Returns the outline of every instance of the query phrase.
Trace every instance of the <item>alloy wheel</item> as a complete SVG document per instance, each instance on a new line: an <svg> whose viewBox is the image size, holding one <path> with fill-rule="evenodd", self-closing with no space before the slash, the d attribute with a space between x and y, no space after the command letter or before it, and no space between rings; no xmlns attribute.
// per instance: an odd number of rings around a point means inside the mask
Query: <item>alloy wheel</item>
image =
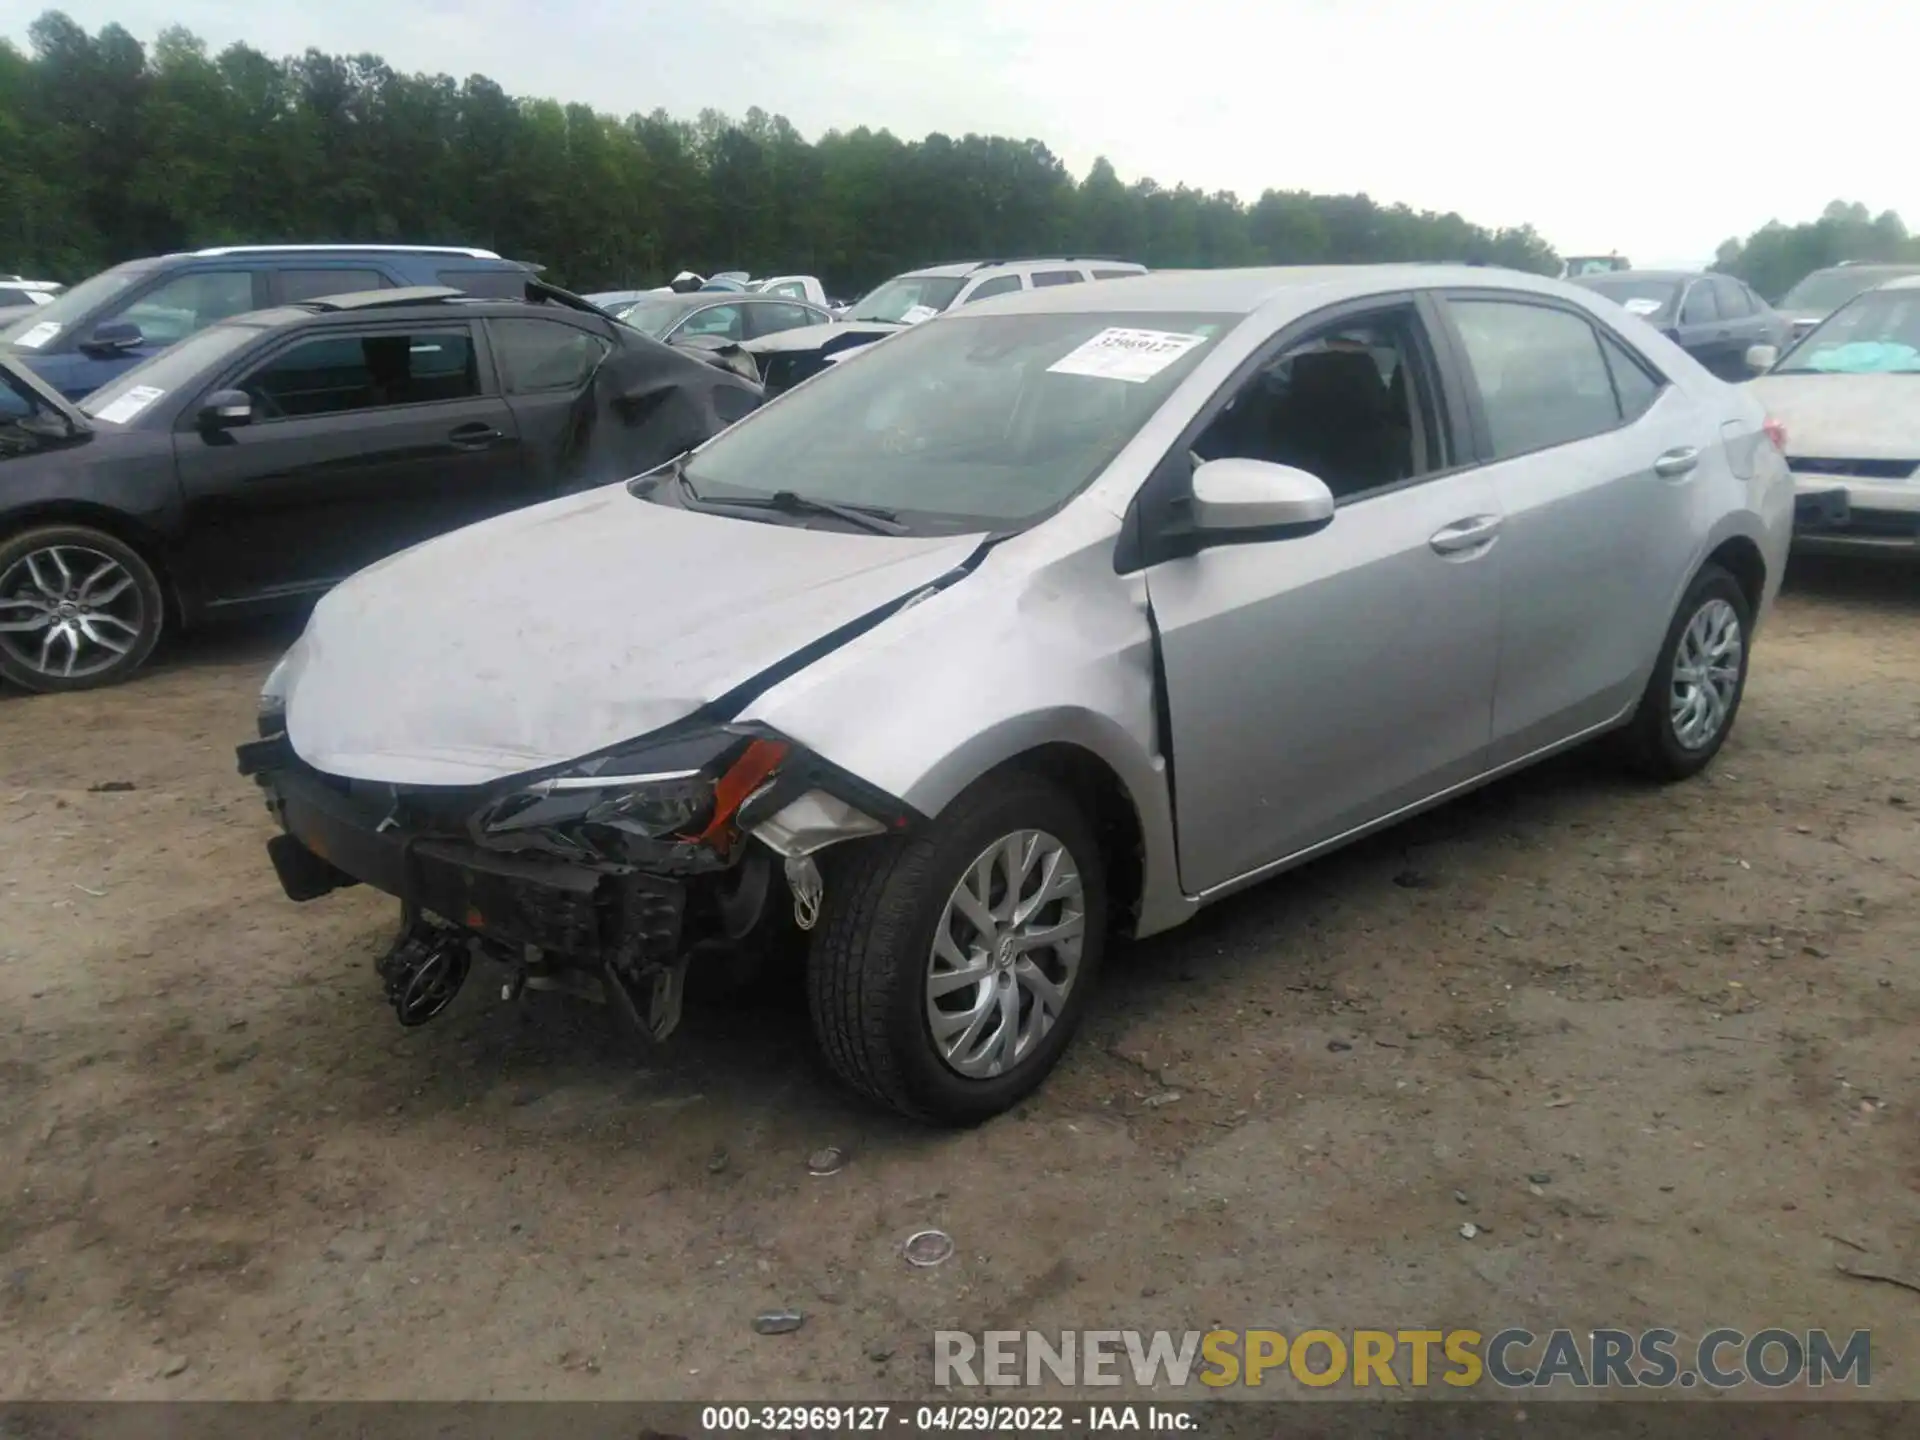
<svg viewBox="0 0 1920 1440"><path fill-rule="evenodd" d="M1720 735L1731 712L1739 685L1744 641L1739 615L1726 600L1714 597L1701 606L1683 631L1674 656L1670 689L1670 717L1675 738L1681 747L1694 752L1706 748Z"/></svg>
<svg viewBox="0 0 1920 1440"><path fill-rule="evenodd" d="M1064 844L1046 831L1027 829L1006 835L983 851L963 874L943 908L935 932L925 983L926 1018L938 1054L951 1070L971 1080L1002 1076L1029 1055L1059 1019L1079 971L1086 926L1086 893L1080 869Z"/></svg>
<svg viewBox="0 0 1920 1440"><path fill-rule="evenodd" d="M0 644L22 667L54 679L80 679L107 670L133 651L149 618L140 585L121 562L98 550L78 544L55 544L26 553L0 574Z"/></svg>

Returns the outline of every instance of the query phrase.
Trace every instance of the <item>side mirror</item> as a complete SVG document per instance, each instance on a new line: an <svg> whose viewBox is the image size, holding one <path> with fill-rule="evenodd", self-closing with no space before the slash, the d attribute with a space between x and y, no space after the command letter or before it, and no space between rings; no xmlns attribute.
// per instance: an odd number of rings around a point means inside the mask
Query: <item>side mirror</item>
<svg viewBox="0 0 1920 1440"><path fill-rule="evenodd" d="M1332 522L1336 508L1333 494L1323 480L1301 469L1258 460L1228 458L1202 462L1192 475L1192 510L1194 529L1203 537L1255 540L1286 538L1312 533Z"/></svg>
<svg viewBox="0 0 1920 1440"><path fill-rule="evenodd" d="M209 395L198 412L197 421L201 428L209 430L224 430L249 424L253 417L253 407L249 396L241 390L218 390Z"/></svg>
<svg viewBox="0 0 1920 1440"><path fill-rule="evenodd" d="M120 354L137 348L144 343L144 335L138 325L127 321L110 321L97 326L79 348L87 352L104 355Z"/></svg>
<svg viewBox="0 0 1920 1440"><path fill-rule="evenodd" d="M1748 368L1757 374L1767 372L1777 363L1779 356L1778 348L1770 344L1754 344L1745 351L1745 362Z"/></svg>

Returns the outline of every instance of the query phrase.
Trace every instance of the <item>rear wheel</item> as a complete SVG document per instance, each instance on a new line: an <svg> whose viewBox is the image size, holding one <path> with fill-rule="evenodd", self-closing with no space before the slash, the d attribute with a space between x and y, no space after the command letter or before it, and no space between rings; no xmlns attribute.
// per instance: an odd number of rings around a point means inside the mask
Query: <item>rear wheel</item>
<svg viewBox="0 0 1920 1440"><path fill-rule="evenodd" d="M27 530L0 543L0 676L25 689L44 692L83 689L119 683L145 662L161 635L165 604L157 578L139 554L116 537L90 527L61 525Z"/></svg>
<svg viewBox="0 0 1920 1440"><path fill-rule="evenodd" d="M1106 935L1106 884L1103 861L1086 818L1067 794L1041 776L1007 772L990 778L959 798L926 832L910 839L861 842L830 859L824 911L808 957L808 988L813 1024L828 1061L843 1079L872 1098L911 1117L947 1124L974 1124L1011 1107L1041 1083L1069 1044L1102 956Z"/></svg>
<svg viewBox="0 0 1920 1440"><path fill-rule="evenodd" d="M1704 769L1718 752L1732 728L1744 692L1752 629L1752 612L1744 591L1729 572L1709 563L1697 575L1675 615L1634 718L1622 736L1629 762L1644 773L1663 782L1688 778Z"/></svg>

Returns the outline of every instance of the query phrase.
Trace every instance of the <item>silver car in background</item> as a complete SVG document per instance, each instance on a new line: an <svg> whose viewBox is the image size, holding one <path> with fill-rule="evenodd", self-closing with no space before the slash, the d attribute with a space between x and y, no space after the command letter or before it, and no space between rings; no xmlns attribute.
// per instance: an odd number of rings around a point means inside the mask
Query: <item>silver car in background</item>
<svg viewBox="0 0 1920 1440"><path fill-rule="evenodd" d="M326 596L262 695L260 737L240 750L284 830L268 848L291 898L367 881L403 898L404 931L380 970L403 1023L443 1009L477 953L507 966L509 994L535 982L602 996L655 1038L673 1029L687 970L804 951L812 1021L828 1061L856 1089L913 1117L966 1124L1005 1110L1037 1085L1066 1047L1112 941L1174 928L1208 903L1556 751L1608 733L1651 776L1679 780L1707 766L1735 723L1756 631L1782 580L1794 499L1777 432L1752 393L1722 383L1621 308L1561 282L1482 268L1419 266L1170 273L985 300L859 352L657 473L467 527L364 571Z"/></svg>
<svg viewBox="0 0 1920 1440"><path fill-rule="evenodd" d="M1797 342L1855 296L1895 278L1920 274L1920 264L1844 262L1807 274L1783 296L1775 308L1791 323L1790 342Z"/></svg>

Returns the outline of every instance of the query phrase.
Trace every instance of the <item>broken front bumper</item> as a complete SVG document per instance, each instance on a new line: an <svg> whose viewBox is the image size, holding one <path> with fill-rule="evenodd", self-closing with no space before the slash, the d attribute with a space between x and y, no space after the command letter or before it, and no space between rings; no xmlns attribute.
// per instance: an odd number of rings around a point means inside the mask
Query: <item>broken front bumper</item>
<svg viewBox="0 0 1920 1440"><path fill-rule="evenodd" d="M300 760L283 732L238 747L240 773L256 778L282 831L267 847L286 896L305 902L352 884L367 883L402 900L405 924L394 954L381 967L404 1023L410 1013L437 1013L452 990L439 978L429 988L444 997L431 1008L408 977L394 978L389 968L440 965L449 946L461 947L460 975L470 952L502 960L526 985L568 989L615 1002L657 1039L677 1023L680 990L692 952L713 946L754 967L779 943L785 901L799 929L811 928L822 895L813 853L848 839L908 828L919 818L838 768L783 742L777 769L751 764L755 741L716 786L717 805L701 837L645 841L656 856L611 857L594 851L588 836L555 851L551 843L507 850L480 843L503 795L544 800L585 790L531 789L523 778L473 790L403 789L324 774ZM573 984L557 972L586 972L593 978ZM624 787L636 777L612 776L605 785ZM786 884L775 878L784 861Z"/></svg>
<svg viewBox="0 0 1920 1440"><path fill-rule="evenodd" d="M529 946L548 954L596 963L608 949L640 939L648 951L677 948L687 893L683 881L636 873L618 876L558 860L490 852L470 842L382 828L382 817L361 798L343 793L323 776L291 768L266 771L261 782L284 833L269 842L268 853L288 897L306 901L347 885L362 882L399 898L411 909L439 917L518 953Z"/></svg>

